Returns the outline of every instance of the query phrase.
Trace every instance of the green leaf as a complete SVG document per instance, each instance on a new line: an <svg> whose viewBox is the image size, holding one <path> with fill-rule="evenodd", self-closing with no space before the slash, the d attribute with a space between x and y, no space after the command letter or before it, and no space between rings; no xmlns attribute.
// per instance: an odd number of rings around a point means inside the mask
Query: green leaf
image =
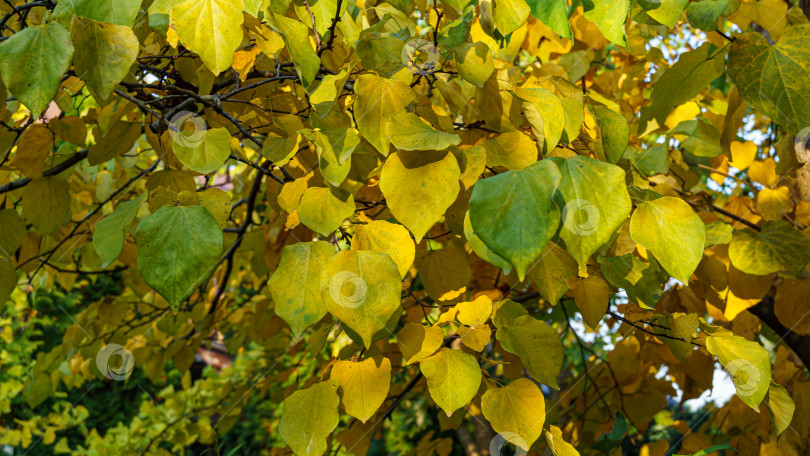
<svg viewBox="0 0 810 456"><path fill-rule="evenodd" d="M651 252L669 274L686 285L702 257L705 244L705 224L687 203L679 198L671 197L663 197L658 199L640 204L631 217L630 235L633 240Z"/></svg>
<svg viewBox="0 0 810 456"><path fill-rule="evenodd" d="M465 215L464 224L464 235L477 256L487 262L503 270L505 275L512 271L512 265L507 261L490 250L486 245L475 233L472 228L468 211ZM533 268L530 273L534 270Z"/></svg>
<svg viewBox="0 0 810 456"><path fill-rule="evenodd" d="M513 434L518 438L514 440L507 439L513 444L527 451L542 433L546 415L544 395L538 386L532 381L526 378L519 378L504 387L488 389L481 398L481 410L496 432L502 435Z"/></svg>
<svg viewBox="0 0 810 456"><path fill-rule="evenodd" d="M577 261L581 267L585 267L591 255L607 242L626 219L632 207L630 197L625 184L625 171L617 166L580 155L566 159L552 158L559 168L561 177L558 189L563 201L558 203L562 208L562 219L563 227L560 231L560 236L565 243L565 248Z"/></svg>
<svg viewBox="0 0 810 456"><path fill-rule="evenodd" d="M102 263L101 267L105 268L118 258L122 250L127 228L134 219L138 211L149 194L146 191L132 200L120 203L113 213L96 223L93 238L93 242L96 252L102 258Z"/></svg>
<svg viewBox="0 0 810 456"><path fill-rule="evenodd" d="M332 369L330 377L341 389L341 397L346 413L365 423L373 416L383 403L389 390L391 379L391 364L389 359L384 357L375 357L356 362L348 361L338 361Z"/></svg>
<svg viewBox="0 0 810 456"><path fill-rule="evenodd" d="M444 347L436 354L420 361L420 370L427 380L428 389L432 398L436 403L449 417L454 412L468 404L474 397L478 391L482 378L481 370L475 357L465 352Z"/></svg>
<svg viewBox="0 0 810 456"><path fill-rule="evenodd" d="M682 122L672 130L672 134L684 134L686 135L681 144L682 148L693 155L700 157L715 157L721 155L723 151L720 145L720 133L714 125L703 117L700 117L696 119Z"/></svg>
<svg viewBox="0 0 810 456"><path fill-rule="evenodd" d="M773 46L762 35L753 31L737 36L731 46L728 61L728 74L737 86L744 102L766 115L792 135L797 135L810 118L810 102L806 96L810 91L810 82L806 76L810 71L810 48L806 45L810 39L810 24L803 24L787 28Z"/></svg>
<svg viewBox="0 0 810 456"><path fill-rule="evenodd" d="M385 161L380 177L380 189L386 200L387 205L394 217L412 232L418 244L435 223L439 221L456 198L460 189L459 181L460 169L454 155L449 152L420 152L398 151Z"/></svg>
<svg viewBox="0 0 810 456"><path fill-rule="evenodd" d="M647 14L658 22L670 28L674 28L678 21L684 9L690 0L639 0L639 5L645 10Z"/></svg>
<svg viewBox="0 0 810 456"><path fill-rule="evenodd" d="M314 81L317 74L320 68L321 61L310 41L309 28L299 21L279 14L274 14L275 25L278 31L283 35L285 43L295 65L296 70L300 78L304 88L309 88Z"/></svg>
<svg viewBox="0 0 810 456"><path fill-rule="evenodd" d="M354 117L358 128L363 137L370 143L384 156L388 156L390 145L390 141L387 131L387 121L395 115L405 111L406 106L415 101L414 93L407 83L400 80L381 78L372 74L363 74L356 79L354 92L358 95L354 105Z"/></svg>
<svg viewBox="0 0 810 456"><path fill-rule="evenodd" d="M713 31L717 30L717 24L718 20L727 7L729 0L703 0L698 2L693 2L688 5L686 9L687 20L692 27L706 31Z"/></svg>
<svg viewBox="0 0 810 456"><path fill-rule="evenodd" d="M352 194L345 190L338 188L310 187L304 192L297 209L300 221L307 227L323 236L327 236L336 230L345 220L353 215L355 210L355 203Z"/></svg>
<svg viewBox="0 0 810 456"><path fill-rule="evenodd" d="M627 159L642 173L648 177L658 174L667 174L669 170L669 150L666 144L660 144L644 149L633 147L628 148L623 157Z"/></svg>
<svg viewBox="0 0 810 456"><path fill-rule="evenodd" d="M631 0L583 0L584 13L585 18L596 24L599 29L606 38L613 43L619 46L628 47L624 30L625 24L630 8Z"/></svg>
<svg viewBox="0 0 810 456"><path fill-rule="evenodd" d="M602 269L602 273L607 282L614 286L625 290L630 300L637 303L643 308L652 309L661 297L663 293L657 268L644 262L633 255L628 254L615 257L598 256L597 260Z"/></svg>
<svg viewBox="0 0 810 456"><path fill-rule="evenodd" d="M697 49L681 54L677 62L668 69L654 82L649 104L642 110L638 132L644 131L648 121L653 119L657 121L658 126L664 126L667 117L674 108L690 100L712 81L722 75L725 68L725 51L714 47L711 43L706 42Z"/></svg>
<svg viewBox="0 0 810 456"><path fill-rule="evenodd" d="M321 456L327 451L327 438L337 426L339 422L338 408L340 400L337 391L338 386L331 382L320 382L308 388L297 391L284 400L282 416L279 423L278 432L297 456Z"/></svg>
<svg viewBox="0 0 810 456"><path fill-rule="evenodd" d="M188 48L198 54L205 66L213 73L217 75L229 68L233 61L234 52L242 42L243 0L188 0L184 2L173 6L170 12L170 25L176 32L181 43Z"/></svg>
<svg viewBox="0 0 810 456"><path fill-rule="evenodd" d="M548 242L555 234L559 225L560 211L552 197L560 181L560 172L552 162L543 160L523 170L510 171L479 181L474 185L470 203L470 219L473 230L494 253L510 262L516 269L519 279L523 280L530 265L538 258Z"/></svg>
<svg viewBox="0 0 810 456"><path fill-rule="evenodd" d="M23 103L31 112L33 118L40 117L56 94L60 84L62 75L69 69L74 50L69 32L58 23L52 22L45 25L27 27L0 44L0 71L3 81L11 94Z"/></svg>
<svg viewBox="0 0 810 456"><path fill-rule="evenodd" d="M519 356L532 378L549 386L559 389L558 379L564 359L564 350L558 334L553 328L546 323L529 315L523 315L508 321L497 329L496 337L505 350Z"/></svg>
<svg viewBox="0 0 810 456"><path fill-rule="evenodd" d="M113 1L105 0L60 0L54 12L55 15L64 14L70 14L95 21L108 23L126 27L132 27L141 6L142 0L117 0Z"/></svg>
<svg viewBox="0 0 810 456"><path fill-rule="evenodd" d="M598 106L593 109L599 121L599 129L600 139L597 143L596 153L599 158L610 163L615 164L621 159L627 148L630 137L630 129L628 121L620 114L607 107L602 106Z"/></svg>
<svg viewBox="0 0 810 456"><path fill-rule="evenodd" d="M525 0L492 0L492 17L497 28L501 35L506 36L516 30L525 23L531 11Z"/></svg>
<svg viewBox="0 0 810 456"><path fill-rule="evenodd" d="M285 246L282 251L280 261L276 270L267 282L270 294L273 298L275 313L290 326L296 339L302 336L305 330L325 316L327 311L321 296L320 283L322 267L327 260L335 253L335 249L330 243L322 241L301 242Z"/></svg>
<svg viewBox="0 0 810 456"><path fill-rule="evenodd" d="M733 335L715 336L709 335L706 339L706 347L709 352L716 356L733 380L738 397L747 405L756 411L767 393L771 382L771 366L769 354L760 344L748 340L742 337Z"/></svg>
<svg viewBox="0 0 810 456"><path fill-rule="evenodd" d="M579 269L576 260L569 255L566 251L553 242L549 242L538 260L528 273L529 278L536 287L541 297L551 304L557 304L569 289L567 282L568 279L577 275Z"/></svg>
<svg viewBox="0 0 810 456"><path fill-rule="evenodd" d="M440 151L448 148L461 142L461 138L455 134L440 132L435 129L416 115L412 113L402 113L392 117L388 122L386 129L391 142L397 149L410 151L421 150Z"/></svg>
<svg viewBox="0 0 810 456"><path fill-rule="evenodd" d="M87 83L88 87L104 101L109 98L117 84L125 78L139 53L139 43L137 37L129 27L89 20L75 17L72 24L71 35L76 50L74 64L78 76Z"/></svg>
<svg viewBox="0 0 810 456"><path fill-rule="evenodd" d="M215 218L202 206L173 206L167 205L142 220L136 230L137 258L138 269L146 282L158 293L166 299L175 311L215 270L223 247L223 233Z"/></svg>
<svg viewBox="0 0 810 456"><path fill-rule="evenodd" d="M35 179L26 186L22 194L22 208L25 218L32 223L41 234L49 234L69 219L70 215L70 187L67 181L56 176Z"/></svg>
<svg viewBox="0 0 810 456"><path fill-rule="evenodd" d="M756 233L749 229L734 230L729 247L729 258L733 266L743 272L756 275L765 275L782 271L797 273L810 263L810 237L794 228L789 222L782 220L765 222L760 232Z"/></svg>
<svg viewBox="0 0 810 456"><path fill-rule="evenodd" d="M483 87L484 83L489 79L494 70L494 64L489 46L484 43L479 41L474 43L464 43L455 48L453 52L454 58L459 74L463 79L472 84L479 87Z"/></svg>
<svg viewBox="0 0 810 456"><path fill-rule="evenodd" d="M326 260L321 275L320 285L322 298L326 306L327 311L360 336L366 347L370 347L376 333L386 327L387 322L400 306L401 278L396 264L389 255L371 251L344 250Z"/></svg>
<svg viewBox="0 0 810 456"><path fill-rule="evenodd" d="M187 167L201 174L209 174L220 168L230 156L230 134L226 128L221 127L208 130L193 130L177 132L173 140L173 151L179 160Z"/></svg>
<svg viewBox="0 0 810 456"><path fill-rule="evenodd" d="M568 20L568 10L567 1L563 0L526 0L531 9L531 15L541 21L559 35L573 41L573 37Z"/></svg>

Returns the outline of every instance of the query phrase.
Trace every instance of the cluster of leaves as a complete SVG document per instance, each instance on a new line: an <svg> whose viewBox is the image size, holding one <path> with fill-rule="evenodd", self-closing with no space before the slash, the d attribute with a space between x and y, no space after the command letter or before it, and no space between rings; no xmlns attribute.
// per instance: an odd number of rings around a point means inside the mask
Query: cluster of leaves
<svg viewBox="0 0 810 456"><path fill-rule="evenodd" d="M265 416L271 454L367 454L387 426L404 436L397 449L425 455L497 451L507 445L561 456L621 452L628 439L649 455L736 449L752 454L803 454L810 450L810 233L809 122L810 8L804 1L778 0L387 0L5 0L0 27L0 272L0 298L11 318L0 318L0 363L10 367L0 378L1 444L22 448L54 444L53 451L87 454L174 454L193 447L219 451L234 428L246 408ZM13 350L19 315L36 312L37 297L82 286L87 279L120 275L120 290L87 296L51 347L28 353L27 364ZM148 383L162 388L139 403L132 417L99 429L84 426L95 411L79 405L101 379L119 380L119 371L99 361L113 343L124 348ZM696 399L711 389L716 361L732 376L738 396L694 422L673 418L666 398ZM233 364L201 376L189 373L199 350L215 342L234 357ZM39 416L25 421L9 416L9 404L28 407ZM80 427L81 442L58 439L70 427ZM75 403L54 400L68 392L84 391ZM587 343L582 331L591 330L608 343ZM649 440L664 427L675 441ZM177 369L181 384L166 377Z"/></svg>

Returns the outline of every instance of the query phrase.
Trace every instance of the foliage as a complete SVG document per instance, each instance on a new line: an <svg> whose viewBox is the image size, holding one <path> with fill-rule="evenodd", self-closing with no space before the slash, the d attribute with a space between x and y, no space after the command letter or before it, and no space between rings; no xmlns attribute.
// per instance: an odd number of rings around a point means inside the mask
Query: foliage
<svg viewBox="0 0 810 456"><path fill-rule="evenodd" d="M0 268L0 445L14 454L295 454L302 456L364 454L479 455L511 450L536 454L806 454L810 449L810 199L809 5L803 0L388 0L6 0L0 21ZM684 401L709 396L717 365L734 381L736 397L692 411Z"/></svg>

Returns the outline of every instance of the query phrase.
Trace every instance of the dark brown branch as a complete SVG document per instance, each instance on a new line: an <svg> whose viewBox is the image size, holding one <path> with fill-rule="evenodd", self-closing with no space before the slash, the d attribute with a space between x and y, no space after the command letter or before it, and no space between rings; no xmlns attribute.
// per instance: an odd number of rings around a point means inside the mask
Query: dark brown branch
<svg viewBox="0 0 810 456"><path fill-rule="evenodd" d="M746 309L752 314L758 317L764 323L772 329L793 351L801 360L804 364L806 368L810 368L810 336L797 334L790 329L784 326L777 318L774 311L774 300L772 296L767 295L754 306Z"/></svg>
<svg viewBox="0 0 810 456"><path fill-rule="evenodd" d="M84 149L77 152L61 163L43 172L43 177L46 177L58 174L70 168L86 158L89 150L88 149ZM0 194L15 190L23 187L29 184L33 179L26 177L0 186Z"/></svg>

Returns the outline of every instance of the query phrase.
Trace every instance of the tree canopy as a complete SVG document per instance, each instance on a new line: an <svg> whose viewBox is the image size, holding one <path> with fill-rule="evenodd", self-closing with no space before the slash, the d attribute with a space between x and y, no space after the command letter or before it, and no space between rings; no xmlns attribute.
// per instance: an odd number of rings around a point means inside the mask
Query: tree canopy
<svg viewBox="0 0 810 456"><path fill-rule="evenodd" d="M543 455L806 454L810 449L810 210L810 1L794 0L3 0L0 11L0 254L0 448L12 454L155 455L185 454L333 456L379 454L495 456L511 451ZM728 377L736 393L730 400L710 401Z"/></svg>

